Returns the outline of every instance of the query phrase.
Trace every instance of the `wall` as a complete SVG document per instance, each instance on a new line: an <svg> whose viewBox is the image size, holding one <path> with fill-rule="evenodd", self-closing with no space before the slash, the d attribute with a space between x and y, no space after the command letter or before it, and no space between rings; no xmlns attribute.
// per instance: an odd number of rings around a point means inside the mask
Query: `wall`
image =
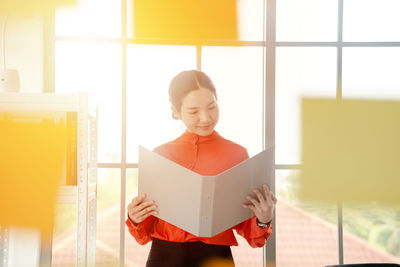
<svg viewBox="0 0 400 267"><path fill-rule="evenodd" d="M17 69L19 72L21 88L20 92L41 92L43 87L43 20L41 15L32 15L28 17L24 17L8 16L5 39L6 55L6 67L12 69ZM3 24L4 21L4 16L0 20ZM3 60L1 57L1 63Z"/></svg>

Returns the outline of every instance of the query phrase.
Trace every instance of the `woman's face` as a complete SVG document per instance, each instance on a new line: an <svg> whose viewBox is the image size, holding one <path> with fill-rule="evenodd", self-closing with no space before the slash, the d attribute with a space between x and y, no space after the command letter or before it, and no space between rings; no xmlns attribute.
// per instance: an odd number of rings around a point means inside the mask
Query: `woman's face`
<svg viewBox="0 0 400 267"><path fill-rule="evenodd" d="M182 100L181 110L179 112L173 105L172 109L174 116L182 121L190 132L194 133L201 136L206 136L210 135L213 131L218 121L219 117L219 110L216 98L214 94L211 90L204 88L199 89L190 91Z"/></svg>

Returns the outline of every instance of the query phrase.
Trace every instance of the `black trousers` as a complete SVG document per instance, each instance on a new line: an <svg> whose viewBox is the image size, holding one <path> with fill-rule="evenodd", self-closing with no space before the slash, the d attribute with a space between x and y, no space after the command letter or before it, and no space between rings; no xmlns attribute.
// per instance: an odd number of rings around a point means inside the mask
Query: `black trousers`
<svg viewBox="0 0 400 267"><path fill-rule="evenodd" d="M183 243L171 242L157 239L153 239L151 248L147 262L146 267L200 267L205 261L216 258L227 260L233 263L233 259L230 247L228 246L208 244L201 242L187 242Z"/></svg>

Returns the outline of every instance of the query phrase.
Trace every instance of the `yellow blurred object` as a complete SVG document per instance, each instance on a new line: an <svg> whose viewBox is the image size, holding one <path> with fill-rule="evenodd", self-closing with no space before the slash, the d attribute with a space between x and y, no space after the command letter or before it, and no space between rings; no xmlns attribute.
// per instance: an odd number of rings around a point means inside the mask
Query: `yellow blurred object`
<svg viewBox="0 0 400 267"><path fill-rule="evenodd" d="M33 13L47 11L49 8L53 8L59 6L76 4L77 0L0 0L0 15L32 15Z"/></svg>
<svg viewBox="0 0 400 267"><path fill-rule="evenodd" d="M134 0L134 38L166 39L199 41L206 40L238 40L236 0L203 0L199 1L181 0Z"/></svg>
<svg viewBox="0 0 400 267"><path fill-rule="evenodd" d="M233 267L235 266L233 262L230 260L219 258L213 258L213 259L206 261L203 265L202 263L201 267Z"/></svg>
<svg viewBox="0 0 400 267"><path fill-rule="evenodd" d="M400 203L400 101L337 100L321 99L302 99L302 142L303 164L300 182L300 195L303 200L323 201L340 200L344 201L365 202L375 201L396 204Z"/></svg>
<svg viewBox="0 0 400 267"><path fill-rule="evenodd" d="M2 112L0 118L0 226L17 226L35 228L39 229L43 232L49 232L53 230L54 209L58 187L65 168L65 145L67 141L67 134L65 121L52 119L32 119L28 120L11 118L10 114Z"/></svg>

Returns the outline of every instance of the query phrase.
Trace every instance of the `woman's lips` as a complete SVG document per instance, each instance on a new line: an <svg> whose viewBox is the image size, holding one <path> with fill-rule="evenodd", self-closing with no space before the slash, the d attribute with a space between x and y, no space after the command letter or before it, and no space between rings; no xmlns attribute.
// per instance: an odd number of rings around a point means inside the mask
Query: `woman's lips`
<svg viewBox="0 0 400 267"><path fill-rule="evenodd" d="M200 129L204 130L208 130L209 129L211 125L206 125L208 126L199 126Z"/></svg>

